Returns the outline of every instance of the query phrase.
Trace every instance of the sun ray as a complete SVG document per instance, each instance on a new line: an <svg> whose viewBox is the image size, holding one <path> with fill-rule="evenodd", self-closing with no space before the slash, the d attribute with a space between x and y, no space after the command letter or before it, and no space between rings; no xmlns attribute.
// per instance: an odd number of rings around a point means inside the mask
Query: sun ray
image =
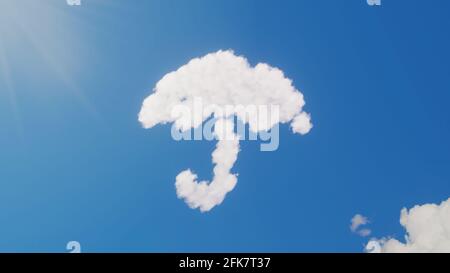
<svg viewBox="0 0 450 273"><path fill-rule="evenodd" d="M47 36L63 39L59 36L64 33L60 30L65 29L60 24L65 22L68 17L66 13L60 11L48 2L25 1L27 5L16 5L7 4L5 7L7 8L9 29L5 29L16 36L19 30L36 50L53 71L57 74L60 80L66 85L67 89L76 99L96 120L101 122L102 118L97 110L83 91L76 83L73 79L64 61L59 60L53 51L49 49L48 40L42 37L42 31ZM70 43L67 43L67 51L70 52ZM11 76L9 78L9 86L12 86ZM5 56L8 49L3 49ZM33 13L33 20L29 15ZM38 18L39 14L42 18Z"/></svg>
<svg viewBox="0 0 450 273"><path fill-rule="evenodd" d="M5 84L5 89L8 96L10 107L11 107L14 121L14 123L16 126L16 131L20 139L23 140L24 136L24 129L21 116L21 112L18 105L17 98L13 84L13 83L6 53L4 49L3 43L0 39L0 75L3 79Z"/></svg>

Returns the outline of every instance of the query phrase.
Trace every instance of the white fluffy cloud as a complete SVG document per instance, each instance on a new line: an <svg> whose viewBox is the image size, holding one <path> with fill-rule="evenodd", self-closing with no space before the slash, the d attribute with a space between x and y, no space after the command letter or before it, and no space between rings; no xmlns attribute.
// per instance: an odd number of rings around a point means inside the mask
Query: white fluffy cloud
<svg viewBox="0 0 450 273"><path fill-rule="evenodd" d="M234 55L233 51L219 51L200 58L193 59L187 64L182 66L176 71L168 73L157 83L153 93L144 100L139 116L139 120L146 129L161 123L175 122L178 128L196 128L213 114L214 110L193 122L180 116L172 116L172 109L177 106L182 105L193 109L193 102L196 97L202 98L204 105L217 105L221 106L230 105L278 105L280 109L279 122L286 123L294 120L292 127L295 133L307 134L312 127L310 116L301 110L305 103L302 94L292 85L292 81L284 76L282 71L261 62L252 68L244 57ZM253 130L267 130L278 121L268 124L269 128L258 128L258 124L254 122L254 118L247 121Z"/></svg>
<svg viewBox="0 0 450 273"><path fill-rule="evenodd" d="M450 198L440 204L431 204L417 205L409 210L405 208L401 209L400 224L406 229L405 242L401 242L394 238L377 240L373 240L368 243L374 246L374 242L378 243L380 247L371 249L379 250L376 252L400 253L423 252L450 252Z"/></svg>
<svg viewBox="0 0 450 273"><path fill-rule="evenodd" d="M357 214L353 216L351 220L350 230L355 233L363 237L369 236L371 234L371 230L367 228L364 228L360 229L360 227L369 223L369 222L368 218L360 214Z"/></svg>
<svg viewBox="0 0 450 273"><path fill-rule="evenodd" d="M243 122L248 124L250 129L255 132L268 130L279 123L291 123L291 127L294 133L305 134L309 132L312 127L310 115L302 111L305 102L302 94L292 85L292 81L284 76L281 70L262 63L252 67L244 57L237 56L231 50L212 53L200 58L193 59L175 71L167 74L157 83L153 93L144 100L139 116L139 120L145 128L151 128L158 124L173 123L176 128L184 131L193 128L197 128L212 116L218 118L214 126L229 124L227 117L236 116ZM184 199L190 207L206 211L221 203L227 193L233 189L237 181L236 175L230 172L236 160L239 149L238 137L234 139L220 140L212 156L215 164L213 181L197 182L197 176L189 170L182 171L176 178L176 186L178 197ZM237 111L225 114L218 109L227 105L244 106L254 105L259 106L267 106L276 105L280 111L277 119L271 118L262 123L259 119ZM194 113L199 112L194 103L197 98L201 98L203 104L207 106L209 110L191 118L181 115L174 115L173 111L174 107L182 106Z"/></svg>

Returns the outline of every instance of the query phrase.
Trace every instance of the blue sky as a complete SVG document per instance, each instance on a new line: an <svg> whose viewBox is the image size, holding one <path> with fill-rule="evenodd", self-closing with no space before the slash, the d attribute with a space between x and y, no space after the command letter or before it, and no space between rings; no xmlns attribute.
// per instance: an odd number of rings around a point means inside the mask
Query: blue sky
<svg viewBox="0 0 450 273"><path fill-rule="evenodd" d="M450 197L450 108L446 105L450 99L449 2L445 0L423 1L382 1L382 7L369 7L364 0L239 1L229 0L154 1L84 0L79 7L67 6L64 0L0 0L0 251L64 252L67 241L78 240L84 252L206 252L210 251L257 252L360 252L368 239L359 237L349 231L350 218L357 213L369 216L374 237L394 236L402 240L404 232L399 223L399 209L425 203L438 203ZM220 49L233 49L237 54L246 56L252 64L266 62L283 70L305 97L305 110L312 114L314 129L306 136L293 135L287 125L280 128L280 148L274 152L260 152L258 142L241 141L241 151L233 171L240 174L238 184L221 205L204 214L188 208L175 194L174 183L177 173L189 167L196 171L201 179L211 179L211 156L215 142L176 142L170 137L170 125L144 130L136 119L143 101L160 78L192 59Z"/></svg>

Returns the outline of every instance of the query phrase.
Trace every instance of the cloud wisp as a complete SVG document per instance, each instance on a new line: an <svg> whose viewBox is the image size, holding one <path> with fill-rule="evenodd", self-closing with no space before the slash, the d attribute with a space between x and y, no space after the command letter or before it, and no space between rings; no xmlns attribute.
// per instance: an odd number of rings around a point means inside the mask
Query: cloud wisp
<svg viewBox="0 0 450 273"><path fill-rule="evenodd" d="M371 230L367 228L360 228L360 227L368 224L369 222L368 218L360 214L357 214L353 216L351 220L350 230L354 233L355 233L363 237L369 236L371 234Z"/></svg>

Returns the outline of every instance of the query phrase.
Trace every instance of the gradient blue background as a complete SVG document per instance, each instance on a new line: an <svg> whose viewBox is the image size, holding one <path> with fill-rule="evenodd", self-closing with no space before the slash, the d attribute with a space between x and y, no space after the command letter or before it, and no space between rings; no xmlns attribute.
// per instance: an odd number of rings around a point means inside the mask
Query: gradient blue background
<svg viewBox="0 0 450 273"><path fill-rule="evenodd" d="M404 231L398 222L401 208L424 203L438 203L450 197L450 66L450 1L382 0L382 7L369 7L364 0L240 1L83 0L80 7L68 7L64 0L33 1L19 0L0 0L0 6L14 2L14 8L24 19L21 24L9 22L0 11L0 42L4 43L0 71L0 251L64 252L67 241L79 240L83 252L251 251L256 252L360 252L368 238L361 238L349 231L350 218L357 212L370 217L374 237L393 236L403 240ZM175 142L170 135L170 125L144 130L136 120L142 101L161 77L191 59L220 49L233 49L252 63L265 62L281 68L303 93L315 127L307 136L293 135L287 126L281 127L280 148L274 152L260 152L258 142L241 142L241 152L233 170L239 174L238 184L221 205L206 214L190 209L175 195L174 178L182 169L191 168L203 179L211 179L213 142Z"/></svg>

